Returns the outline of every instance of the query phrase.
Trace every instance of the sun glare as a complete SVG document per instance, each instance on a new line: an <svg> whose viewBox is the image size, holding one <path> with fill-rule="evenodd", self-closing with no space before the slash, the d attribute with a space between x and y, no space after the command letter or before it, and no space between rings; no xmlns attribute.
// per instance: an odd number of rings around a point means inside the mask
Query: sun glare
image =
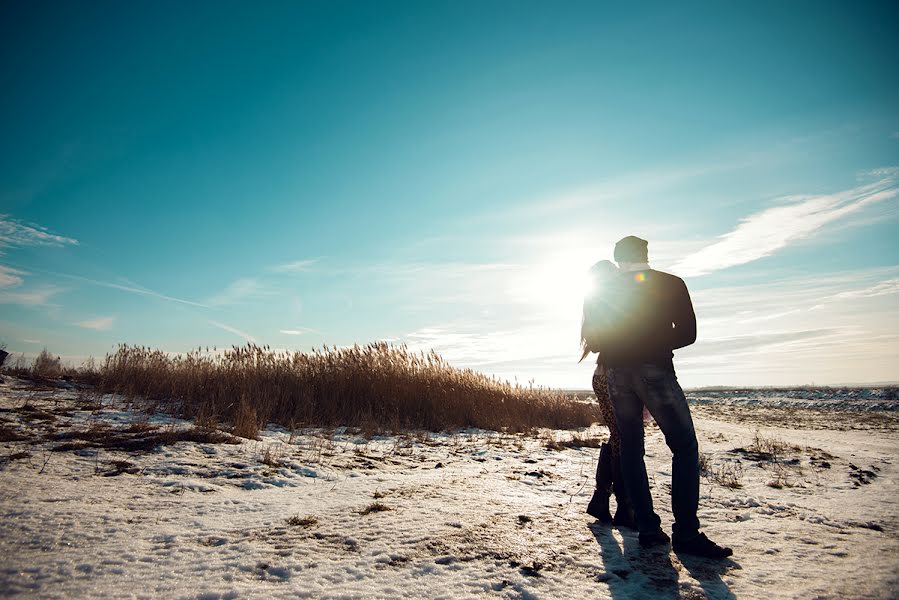
<svg viewBox="0 0 899 600"><path fill-rule="evenodd" d="M521 281L516 282L512 291L518 298L533 304L554 315L575 318L579 317L584 297L591 289L591 279L588 274L591 261L582 257L561 256L539 262L533 268L528 270Z"/></svg>

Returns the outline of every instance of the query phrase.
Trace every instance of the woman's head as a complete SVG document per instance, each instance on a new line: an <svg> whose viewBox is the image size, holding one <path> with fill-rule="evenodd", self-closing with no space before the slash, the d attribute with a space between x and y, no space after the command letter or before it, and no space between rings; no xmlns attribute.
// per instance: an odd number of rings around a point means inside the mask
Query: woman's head
<svg viewBox="0 0 899 600"><path fill-rule="evenodd" d="M600 289L605 284L617 275L619 271L615 264L607 260L601 260L596 263L590 268L588 273L589 291L589 295L591 295Z"/></svg>
<svg viewBox="0 0 899 600"><path fill-rule="evenodd" d="M607 279L613 277L618 273L618 269L614 263L608 260L600 260L591 267L589 271L592 276L602 279Z"/></svg>
<svg viewBox="0 0 899 600"><path fill-rule="evenodd" d="M584 302L581 331L581 345L583 351L579 363L592 351L598 351L598 343L593 335L596 325L597 310L601 311L601 295L603 288L619 273L617 268L611 261L603 260L593 264L588 273L588 290Z"/></svg>

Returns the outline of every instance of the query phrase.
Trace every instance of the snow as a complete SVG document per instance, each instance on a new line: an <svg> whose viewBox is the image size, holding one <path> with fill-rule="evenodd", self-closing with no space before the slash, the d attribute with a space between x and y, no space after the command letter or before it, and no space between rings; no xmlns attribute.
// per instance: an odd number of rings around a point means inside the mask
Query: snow
<svg viewBox="0 0 899 600"><path fill-rule="evenodd" d="M700 447L714 467L739 461L742 487L731 489L704 477L699 515L710 538L735 548L733 560L716 562L676 555L666 549L640 550L634 532L596 525L583 511L591 495L597 448L548 450L545 436L568 437L567 431L517 435L471 430L451 434L413 433L364 439L343 429L290 431L272 425L257 439L234 444L181 442L133 453L92 447L57 452L51 434L106 425L120 429L141 421L173 430L191 425L161 413L148 418L114 396L93 399L73 389L36 390L13 378L0 386L0 425L25 439L0 443L0 554L0 595L42 598L460 598L483 596L502 598L885 598L899 595L899 515L897 497L895 421L877 426L854 420L856 413L832 411L798 419L769 407L758 419L747 419L748 406L693 406ZM670 530L670 455L657 428L647 426L647 460L657 510ZM779 470L786 487L771 487L779 468L733 450L750 447L755 437L783 442L785 460ZM605 436L605 428L595 427L591 434ZM388 510L369 510L377 502Z"/></svg>

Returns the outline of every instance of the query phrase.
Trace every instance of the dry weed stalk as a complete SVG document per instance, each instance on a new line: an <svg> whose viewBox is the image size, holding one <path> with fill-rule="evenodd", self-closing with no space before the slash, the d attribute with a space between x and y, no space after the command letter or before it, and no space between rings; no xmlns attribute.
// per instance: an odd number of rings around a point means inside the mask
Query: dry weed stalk
<svg viewBox="0 0 899 600"><path fill-rule="evenodd" d="M744 472L741 462L738 460L729 460L717 465L706 466L705 475L708 480L719 484L726 488L737 489L742 487L742 479Z"/></svg>

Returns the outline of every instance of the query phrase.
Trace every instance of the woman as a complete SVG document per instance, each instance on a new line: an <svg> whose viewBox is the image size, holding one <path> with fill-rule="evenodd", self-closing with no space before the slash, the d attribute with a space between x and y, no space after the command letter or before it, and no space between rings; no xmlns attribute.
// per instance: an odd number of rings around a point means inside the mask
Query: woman
<svg viewBox="0 0 899 600"><path fill-rule="evenodd" d="M588 506L586 512L601 522L612 523L618 527L635 527L633 513L626 499L620 473L620 440L614 414L609 395L606 376L606 370L601 352L601 338L599 334L606 307L603 298L603 288L617 276L618 270L612 262L604 260L596 263L590 270L590 280L591 288L584 301L581 332L581 343L583 350L581 361L591 352L599 353L597 364L593 377L592 384L603 419L609 429L610 434L609 441L601 446L596 475L596 488ZM611 515L609 508L610 493L615 495L617 506L615 516Z"/></svg>

